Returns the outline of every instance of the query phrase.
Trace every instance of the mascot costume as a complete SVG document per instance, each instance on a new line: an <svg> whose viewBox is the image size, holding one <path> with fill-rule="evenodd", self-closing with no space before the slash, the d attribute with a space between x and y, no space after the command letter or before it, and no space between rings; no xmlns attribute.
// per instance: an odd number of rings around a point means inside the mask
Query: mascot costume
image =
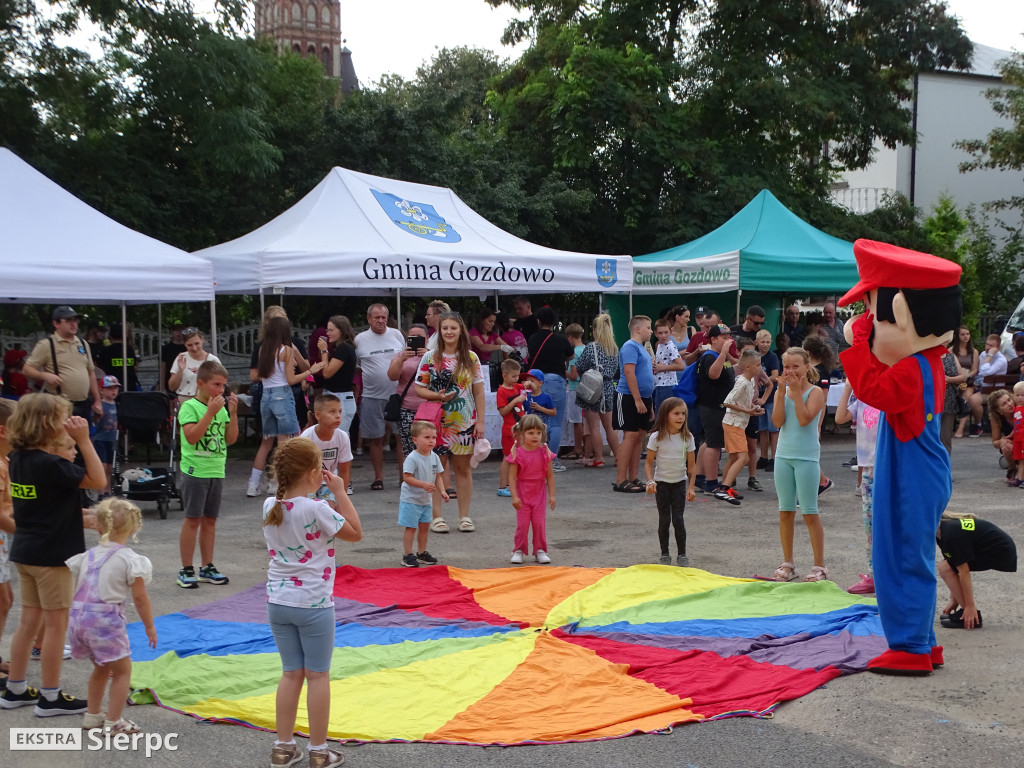
<svg viewBox="0 0 1024 768"><path fill-rule="evenodd" d="M952 489L949 456L940 441L940 424L946 382L941 360L962 316L960 266L948 260L874 241L857 240L853 245L861 281L838 302L840 307L863 300L866 312L847 321L844 334L852 346L839 355L857 398L883 412L878 428L875 464L873 530L873 565L879 613L889 649L868 663L869 672L899 675L926 675L943 663L941 646L935 645L934 616L936 607L935 536Z"/></svg>

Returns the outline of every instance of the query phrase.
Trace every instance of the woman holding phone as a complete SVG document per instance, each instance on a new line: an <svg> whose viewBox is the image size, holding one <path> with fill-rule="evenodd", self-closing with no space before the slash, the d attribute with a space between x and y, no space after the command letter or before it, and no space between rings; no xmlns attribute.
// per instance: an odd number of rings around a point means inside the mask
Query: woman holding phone
<svg viewBox="0 0 1024 768"><path fill-rule="evenodd" d="M417 408L425 401L417 393L415 384L410 384L416 377L427 338L427 325L417 323L412 325L406 332L407 346L392 359L388 369L388 379L397 382L396 394L403 395L399 426L404 455L408 456L415 449L410 432Z"/></svg>
<svg viewBox="0 0 1024 768"><path fill-rule="evenodd" d="M342 406L342 421L339 428L348 433L357 411L353 382L356 366L356 357L353 342L354 336L351 324L348 318L342 315L333 315L326 324L327 336L319 338L317 343L321 361L324 363L323 376L323 394L332 394L338 397Z"/></svg>

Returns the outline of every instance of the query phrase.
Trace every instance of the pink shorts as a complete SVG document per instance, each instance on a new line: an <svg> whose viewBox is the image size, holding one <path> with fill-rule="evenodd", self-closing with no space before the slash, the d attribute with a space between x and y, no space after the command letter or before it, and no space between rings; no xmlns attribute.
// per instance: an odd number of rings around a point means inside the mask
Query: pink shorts
<svg viewBox="0 0 1024 768"><path fill-rule="evenodd" d="M127 634L123 606L109 603L83 603L75 602L72 606L69 620L68 637L73 659L89 659L100 665L104 665L122 658L130 656L130 646Z"/></svg>

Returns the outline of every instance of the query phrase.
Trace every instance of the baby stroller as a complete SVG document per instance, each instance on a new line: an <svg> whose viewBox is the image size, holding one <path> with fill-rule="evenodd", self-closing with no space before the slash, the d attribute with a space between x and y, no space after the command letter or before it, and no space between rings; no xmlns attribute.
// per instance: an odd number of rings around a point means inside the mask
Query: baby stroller
<svg viewBox="0 0 1024 768"><path fill-rule="evenodd" d="M174 465L176 438L176 412L173 399L163 392L122 392L116 398L119 435L112 471L111 489L114 495L134 501L156 501L160 519L167 519L171 499L177 499L183 510L183 505L177 486L177 471ZM146 456L146 468L126 468L129 444L145 444ZM160 450L164 441L167 445L168 455L166 466L152 467L152 452L155 445Z"/></svg>

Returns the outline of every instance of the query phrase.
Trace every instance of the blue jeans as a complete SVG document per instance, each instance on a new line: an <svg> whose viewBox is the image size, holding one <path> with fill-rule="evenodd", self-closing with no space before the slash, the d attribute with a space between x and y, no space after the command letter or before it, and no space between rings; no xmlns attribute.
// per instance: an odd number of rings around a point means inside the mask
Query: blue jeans
<svg viewBox="0 0 1024 768"><path fill-rule="evenodd" d="M548 447L557 457L561 442L562 425L565 419L565 411L567 391L565 378L556 374L545 373L542 391L551 397L556 414L548 421L549 426Z"/></svg>

